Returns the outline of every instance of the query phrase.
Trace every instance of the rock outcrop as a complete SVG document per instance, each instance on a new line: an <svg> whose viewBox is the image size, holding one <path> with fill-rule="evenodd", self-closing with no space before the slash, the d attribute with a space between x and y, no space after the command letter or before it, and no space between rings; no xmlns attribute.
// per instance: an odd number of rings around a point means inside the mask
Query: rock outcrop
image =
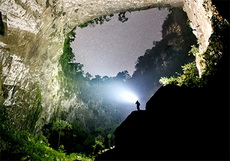
<svg viewBox="0 0 230 161"><path fill-rule="evenodd" d="M45 1L41 0L1 0L0 4L1 20L1 25L0 44L0 100L8 108L11 120L19 128L25 128L20 125L23 123L27 125L26 121L29 120L28 116L34 109L43 110L40 119L36 123L37 127L41 126L44 122L49 120L50 116L57 110L66 110L82 102L77 99L76 93L72 95L71 100L63 100L63 91L66 89L62 87L61 82L62 78L59 73L62 70L59 63L59 59L63 52L63 46L66 35L75 27L99 16L108 15L112 13L130 10L136 10L148 7L164 7L171 6L182 7L188 16L192 27L200 45L196 58L197 62L197 66L201 75L204 68L202 61L202 56L208 45L209 38L212 32L212 28L210 18L212 17L211 6L211 0L155 0L141 0L137 1L131 0L78 0L74 1L70 0L58 0L54 1L48 0Z"/></svg>
<svg viewBox="0 0 230 161"><path fill-rule="evenodd" d="M228 93L221 93L221 90L213 88L196 88L180 87L171 85L160 88L150 100L146 103L146 111L133 111L119 127L115 130L115 149L108 151L103 154L98 156L97 160L225 160L229 159L229 110L228 99L223 99L223 96ZM194 96L199 96L204 99L197 103L194 98ZM214 92L219 92L217 96Z"/></svg>

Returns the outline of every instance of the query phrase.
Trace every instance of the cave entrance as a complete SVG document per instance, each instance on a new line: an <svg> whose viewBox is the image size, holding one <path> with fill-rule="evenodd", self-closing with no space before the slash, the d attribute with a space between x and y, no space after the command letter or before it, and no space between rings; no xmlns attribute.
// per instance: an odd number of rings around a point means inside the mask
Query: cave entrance
<svg viewBox="0 0 230 161"><path fill-rule="evenodd" d="M98 18L80 26L84 27L88 25L88 27L82 29L78 28L76 30L75 41L71 35L71 44L75 57L69 62L72 66L67 68L74 71L64 70L70 73L66 75L71 77L68 90L74 89L82 103L80 107L74 107L70 113L67 118L81 122L83 127L87 129L95 135L95 139L98 139L106 145L105 147L109 147L114 144L114 137L113 133L116 127L133 111L137 110L135 103L137 99L141 104L140 109L145 111L145 103L154 93L160 87L159 78L173 75L181 70L181 66L195 60L194 56L187 56L190 50L192 45L196 44L196 39L189 25L186 13L180 8L163 9L159 10L156 8L143 11L138 11L131 13L120 13L113 16L110 21L106 22L106 17ZM123 68L114 70L113 73L108 70L100 73L100 69L111 69L112 63L121 63L117 66L127 65L128 59L132 60L130 65ZM105 58L106 66L98 67ZM132 18L134 13L140 17ZM87 67L86 63L91 64L88 69L83 66ZM157 31L154 27L157 22L158 27ZM113 56L107 59L105 57L106 55ZM137 29L130 33L131 28ZM102 25L95 25L103 21ZM134 58L128 54L135 54ZM128 47L134 50L128 51ZM160 23L156 18L160 18ZM121 60L115 58L118 56ZM116 19L120 18L121 22ZM144 22L139 19L144 19ZM110 58L112 61L108 62ZM127 44L131 44L129 47Z"/></svg>
<svg viewBox="0 0 230 161"><path fill-rule="evenodd" d="M176 72L181 72L181 67L195 59L192 55L188 56L188 52L191 50L191 46L196 44L196 39L189 25L186 13L180 8L150 8L152 9L130 12L122 12L117 14L101 17L82 25L76 29L76 37L71 46L75 55L74 62L82 64L82 72L88 81L95 82L101 85L101 89L112 88L109 90L100 91L107 94L103 97L107 97L112 94L108 91L116 90L110 86L120 86L121 90L126 86L134 91L142 103L142 109L144 109L146 101L151 97L160 86L159 81L160 78L175 75ZM110 87L104 87L103 84L104 84ZM121 81L117 85L117 80ZM113 95L112 98L117 97Z"/></svg>

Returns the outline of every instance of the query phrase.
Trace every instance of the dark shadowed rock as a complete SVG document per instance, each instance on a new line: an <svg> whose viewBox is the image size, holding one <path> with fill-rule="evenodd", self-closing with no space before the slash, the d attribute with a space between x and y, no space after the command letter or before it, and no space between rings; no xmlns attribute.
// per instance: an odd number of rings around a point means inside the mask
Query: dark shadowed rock
<svg viewBox="0 0 230 161"><path fill-rule="evenodd" d="M228 106L224 106L224 104L218 101L222 95L218 89L202 88L196 88L180 87L172 85L169 85L165 87L161 87L155 94L146 104L146 111L133 111L120 126L115 130L115 149L102 155L97 158L99 160L169 160L173 159L180 160L197 159L201 160L205 159L214 160L227 159L229 151L228 145L229 141L228 130Z"/></svg>
<svg viewBox="0 0 230 161"><path fill-rule="evenodd" d="M4 35L4 26L2 17L2 13L0 11L0 35Z"/></svg>

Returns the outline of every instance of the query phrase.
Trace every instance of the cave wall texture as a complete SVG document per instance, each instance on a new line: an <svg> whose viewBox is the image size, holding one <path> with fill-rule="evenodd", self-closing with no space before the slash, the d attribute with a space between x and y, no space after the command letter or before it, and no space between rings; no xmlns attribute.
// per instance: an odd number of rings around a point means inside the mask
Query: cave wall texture
<svg viewBox="0 0 230 161"><path fill-rule="evenodd" d="M12 123L21 128L29 128L27 122L30 114L42 110L41 115L36 124L37 127L48 121L56 109L68 110L68 108L73 107L77 104L81 104L81 101L77 100L77 96L73 93L72 99L68 100L63 99L63 91L67 89L61 87L61 82L62 78L59 73L62 69L59 63L59 59L63 52L63 45L67 34L78 25L82 24L97 17L123 11L136 10L148 7L179 7L183 8L189 18L190 24L194 34L197 38L199 46L199 51L196 55L196 61L200 76L206 67L202 62L202 55L206 50L209 38L212 33L212 27L210 19L212 17L211 6L211 0L54 0L1 0L0 5L1 18L3 23L0 38L0 100L4 105L8 107L8 111L11 115Z"/></svg>

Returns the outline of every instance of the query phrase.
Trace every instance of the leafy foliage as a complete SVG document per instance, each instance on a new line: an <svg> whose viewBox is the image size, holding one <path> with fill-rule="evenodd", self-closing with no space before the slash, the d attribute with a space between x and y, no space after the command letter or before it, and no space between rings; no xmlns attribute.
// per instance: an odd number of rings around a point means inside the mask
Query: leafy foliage
<svg viewBox="0 0 230 161"><path fill-rule="evenodd" d="M211 20L212 22L213 32L209 40L209 45L206 52L205 51L204 56L206 67L206 69L204 73L204 77L208 77L215 74L217 68L216 68L221 59L223 55L223 51L226 45L230 45L225 43L226 32L229 32L229 29L230 25L228 21L222 17L216 9L214 5L213 7L213 15Z"/></svg>
<svg viewBox="0 0 230 161"><path fill-rule="evenodd" d="M70 124L65 121L61 120L59 121L57 121L53 123L52 130L54 130L58 131L58 146L59 148L60 144L61 135L63 135L62 131L65 129L71 129L72 127Z"/></svg>
<svg viewBox="0 0 230 161"><path fill-rule="evenodd" d="M111 18L115 15L113 14L109 14L111 15L107 15L96 18L87 22L83 24L77 25L81 28L84 28L88 26L94 26L99 24L101 25L105 22L107 22L111 20ZM128 19L125 15L127 13L125 12L121 12L119 13L118 14L118 20L123 23L129 20Z"/></svg>
<svg viewBox="0 0 230 161"><path fill-rule="evenodd" d="M118 20L122 22L123 23L129 20L128 19L125 15L127 13L125 12L120 12L118 15Z"/></svg>
<svg viewBox="0 0 230 161"><path fill-rule="evenodd" d="M59 72L59 77L63 79L61 79L61 84L64 90L64 94L66 98L72 97L71 96L71 94L76 92L77 91L78 91L79 86L82 82L83 78L83 73L84 73L82 69L83 65L79 63L76 63L74 59L75 57L75 56L70 45L72 44L70 43L74 40L75 36L74 28L67 36L64 43L63 52L59 60L59 64L61 65L62 69L63 70Z"/></svg>
<svg viewBox="0 0 230 161"><path fill-rule="evenodd" d="M191 45L196 44L196 37L192 34L192 30L187 22L187 15L181 9L177 8L173 8L163 24L162 37L164 38L158 42L153 42L153 48L146 50L145 54L139 57L135 67L136 69L131 79L131 82L138 91L140 95L144 96L143 99L147 101L152 95L160 86L159 79L163 77L162 81L166 82L166 77L172 76L170 80L174 82L175 72L182 72L183 69L181 67L183 65L193 61L194 57L187 54L191 49Z"/></svg>
<svg viewBox="0 0 230 161"><path fill-rule="evenodd" d="M195 62L189 63L183 66L182 67L183 72L184 73L180 74L177 73L177 77L173 76L169 77L170 78L164 77L160 78L160 83L164 85L171 84L175 84L180 86L184 85L192 87L201 87L206 86L208 82L210 77L214 76L217 69L218 68L216 68L222 58L224 47L225 32L229 32L225 30L229 28L229 23L221 16L219 14L215 7L213 6L212 26L214 31L211 36L209 40L209 45L205 53L204 54L204 62L206 66L205 72L203 74L201 78L199 78L197 69L196 68L196 64ZM197 47L193 45L191 49L188 53L188 54L196 56L195 55L199 52L198 47Z"/></svg>
<svg viewBox="0 0 230 161"><path fill-rule="evenodd" d="M159 81L160 83L164 85L173 84L180 86L184 85L192 87L196 86L200 86L201 82L200 82L201 80L198 75L198 70L197 72L196 63L194 62L192 62L187 64L183 66L182 65L183 74L181 74L177 73L178 77L172 76L168 78L166 77L162 77Z"/></svg>
<svg viewBox="0 0 230 161"><path fill-rule="evenodd" d="M66 128L66 126L62 126L63 121L56 121L52 122L44 127L43 130L44 134L48 139L52 147L58 150L62 144L67 152L72 152L76 151L85 153L89 155L93 152L95 155L102 148L107 148L114 145L114 139L113 132L116 126L124 119L121 118L125 116L121 114L123 113L121 109L117 109L117 105L113 105L107 101L106 96L109 93L105 93L104 89L111 86L110 82L124 82L130 77L127 71L119 72L116 77L108 77L106 76L102 77L97 74L94 78L88 73L85 74L82 69L83 65L76 62L77 60L74 59L74 54L70 45L74 38L74 29L67 37L64 44L63 50L63 54L61 57L59 62L63 70L60 74L59 72L62 83L63 88L65 89L64 94L67 99L71 98L74 94L78 97L76 99L81 102L81 106L77 107L73 107L70 111L65 112L57 110L57 113L53 120L68 120L73 128ZM99 145L99 142L94 140L100 136L101 140ZM72 117L68 117L69 114Z"/></svg>
<svg viewBox="0 0 230 161"><path fill-rule="evenodd" d="M83 24L80 24L79 26L80 28L84 28L90 25L94 26L98 24L100 24L100 25L104 23L105 22L107 22L111 20L111 17L115 16L112 14L111 13L108 17L107 15L96 18L87 22Z"/></svg>
<svg viewBox="0 0 230 161"><path fill-rule="evenodd" d="M68 155L62 150L55 150L52 148L50 146L47 139L43 135L39 135L26 131L19 130L14 128L10 126L9 121L4 115L4 111L5 107L1 103L1 109L0 107L1 113L1 118L0 127L1 134L0 143L1 147L0 151L1 155L1 159L6 160L34 160L38 161L49 160L69 160L69 161L78 159L85 160L91 160L90 158L84 157L83 158L81 154L73 153Z"/></svg>
<svg viewBox="0 0 230 161"><path fill-rule="evenodd" d="M79 63L74 62L74 58L75 56L70 45L73 40L74 40L75 36L74 28L67 36L64 43L63 52L62 56L60 58L59 62L61 66L65 77L68 78L75 79L75 77L81 76L83 73L82 69L83 65Z"/></svg>

